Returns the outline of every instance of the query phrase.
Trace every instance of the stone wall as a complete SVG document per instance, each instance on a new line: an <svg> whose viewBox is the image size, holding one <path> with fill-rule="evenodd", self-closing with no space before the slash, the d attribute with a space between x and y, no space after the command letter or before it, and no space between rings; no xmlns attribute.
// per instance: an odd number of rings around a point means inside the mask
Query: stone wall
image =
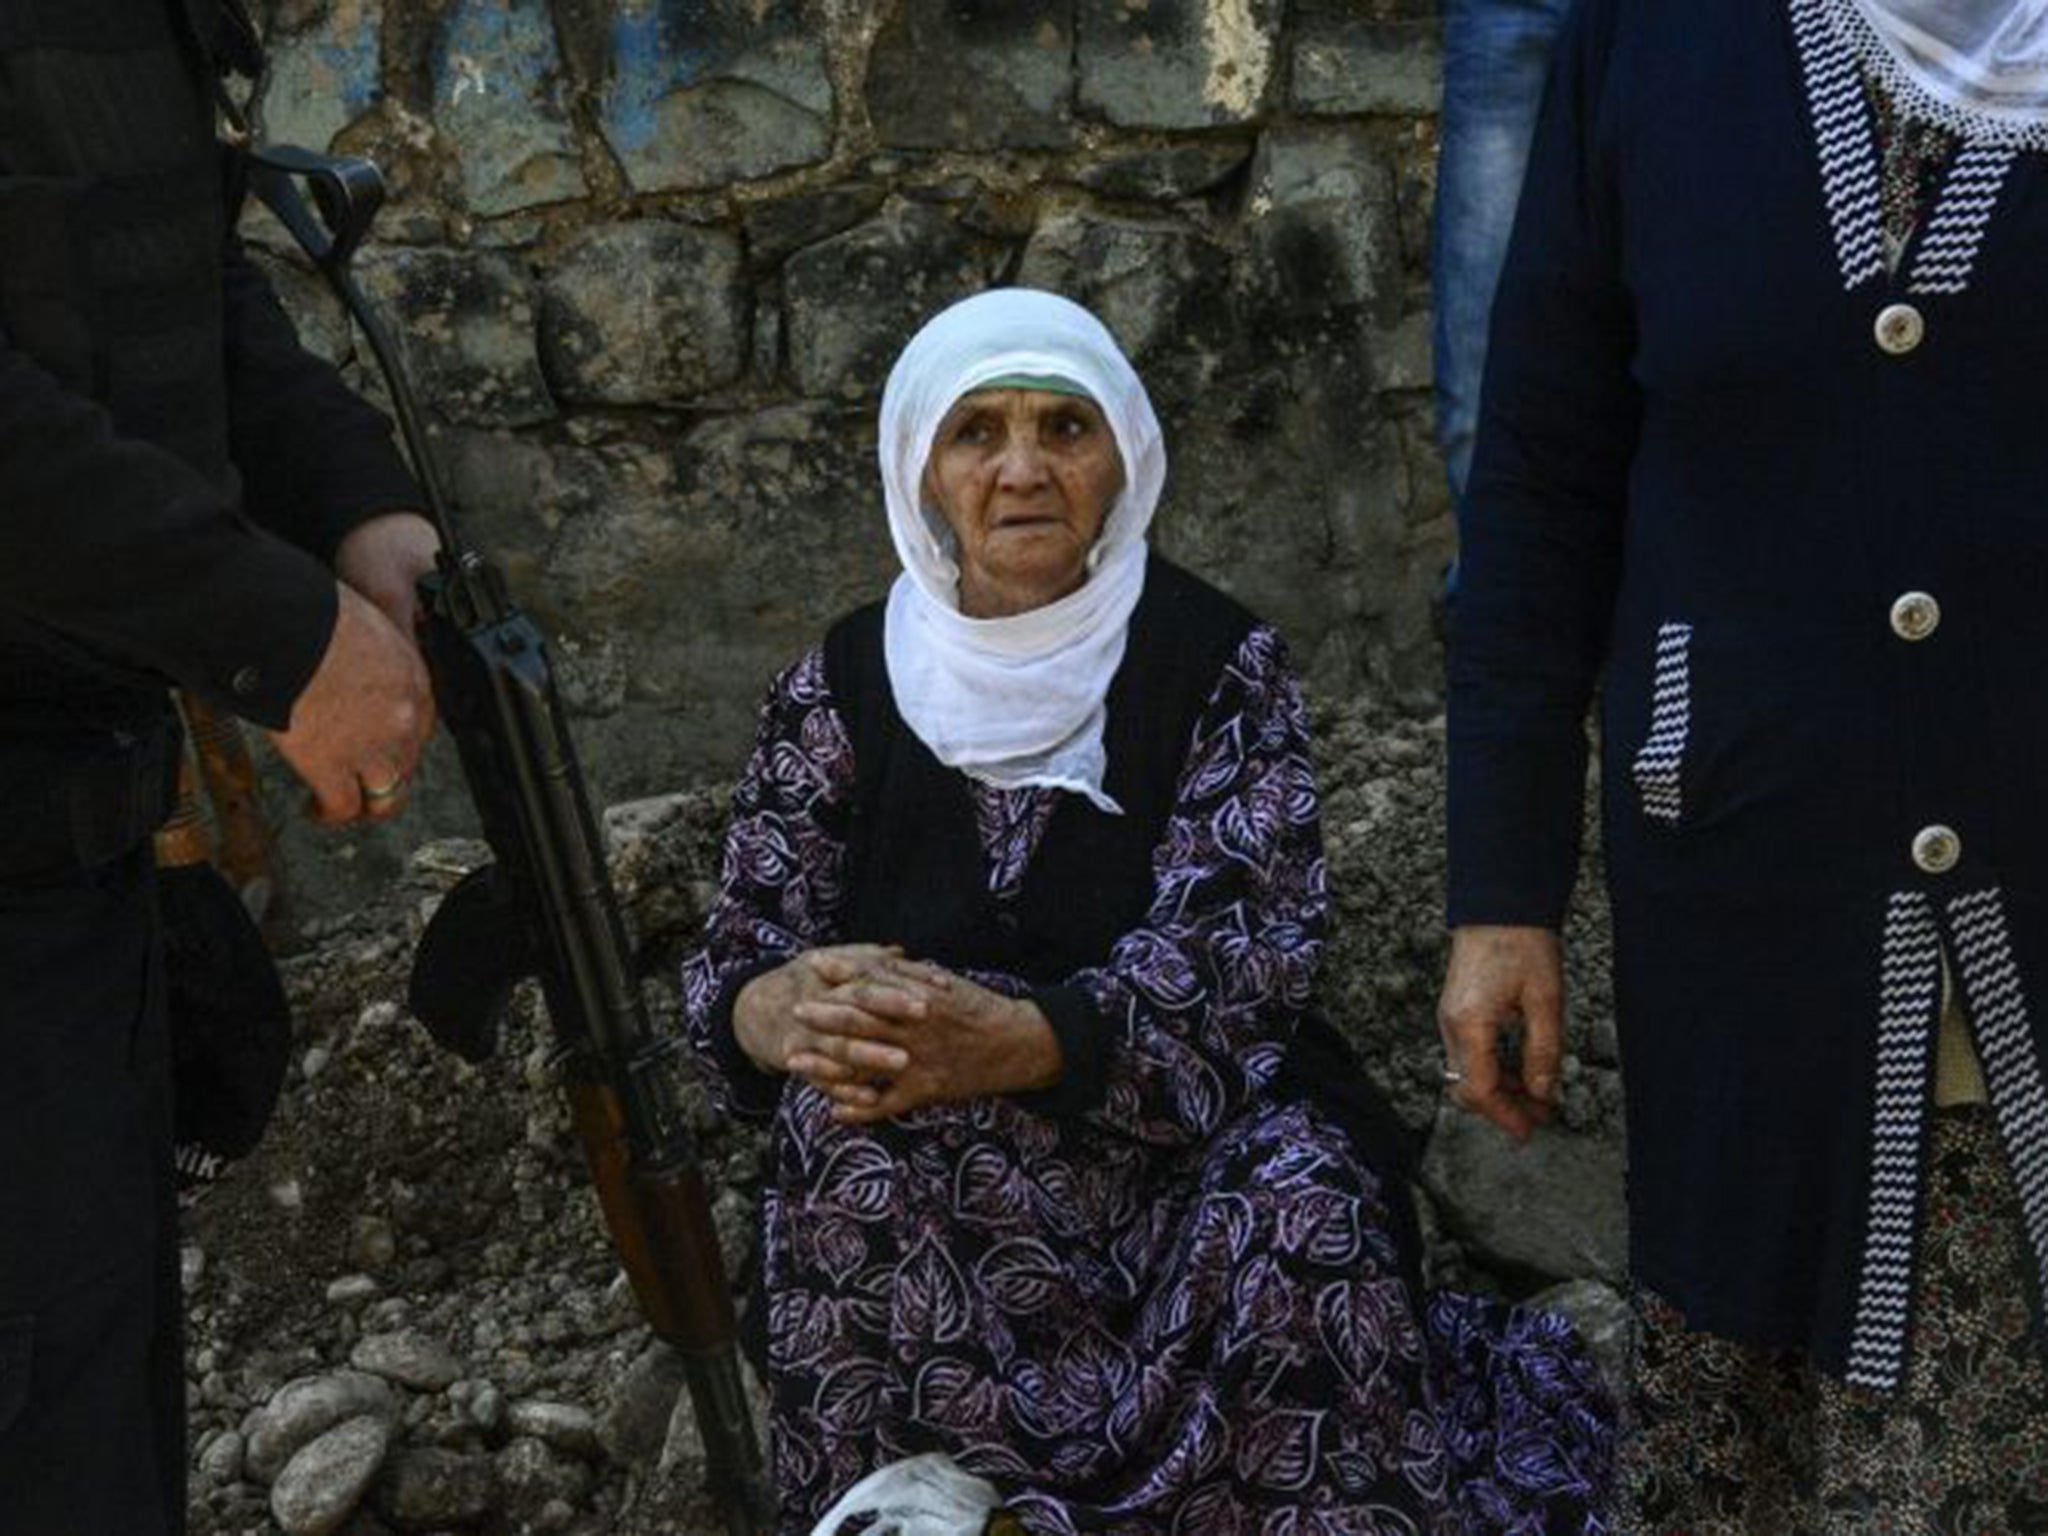
<svg viewBox="0 0 2048 1536"><path fill-rule="evenodd" d="M1439 54L1434 0L271 0L271 63L257 115L269 139L375 155L395 194L363 263L367 284L399 318L465 528L501 559L553 634L599 797L618 801L734 769L766 679L892 574L873 463L873 406L892 357L920 321L950 300L999 282L1050 286L1097 309L1139 363L1167 425L1173 464L1158 542L1283 625L1318 696L1426 699L1438 681L1434 597L1453 537L1430 429L1425 255ZM401 829L358 839L313 838L281 778L275 785L302 915L336 911L367 894L417 839L466 827L458 774L443 762ZM260 218L250 226L313 345L357 369L347 325Z"/></svg>

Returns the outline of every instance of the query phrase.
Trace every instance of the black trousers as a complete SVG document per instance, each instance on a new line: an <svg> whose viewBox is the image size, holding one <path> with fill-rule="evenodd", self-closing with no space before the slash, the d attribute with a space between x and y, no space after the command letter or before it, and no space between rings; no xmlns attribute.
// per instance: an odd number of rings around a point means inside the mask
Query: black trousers
<svg viewBox="0 0 2048 1536"><path fill-rule="evenodd" d="M184 1406L176 1208L170 1164L170 1081L153 879L146 848L90 874L31 884L0 882L0 1533L10 1536L177 1536L184 1531Z"/></svg>

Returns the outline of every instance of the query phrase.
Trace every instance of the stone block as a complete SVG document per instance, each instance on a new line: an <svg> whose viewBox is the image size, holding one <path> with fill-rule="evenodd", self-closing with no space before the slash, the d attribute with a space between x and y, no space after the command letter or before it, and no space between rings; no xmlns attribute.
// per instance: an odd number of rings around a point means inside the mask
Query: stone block
<svg viewBox="0 0 2048 1536"><path fill-rule="evenodd" d="M623 703L609 717L579 726L595 775L627 794L671 789L697 771L730 775L742 760L766 679L820 640L833 617L884 593L896 567L881 507L870 413L786 407L716 418L694 428L666 458L623 449L558 457L557 479L578 500L552 547L544 587L571 633L609 638L628 678Z"/></svg>
<svg viewBox="0 0 2048 1536"><path fill-rule="evenodd" d="M1282 0L1079 0L1080 101L1084 110L1125 127L1184 129L1254 121L1265 112L1280 62L1284 18Z"/></svg>
<svg viewBox="0 0 2048 1536"><path fill-rule="evenodd" d="M830 153L835 99L827 57L824 0L617 0L594 50L604 60L600 107L602 130L632 187L639 192L711 188L821 161Z"/></svg>
<svg viewBox="0 0 2048 1536"><path fill-rule="evenodd" d="M521 266L503 255L385 247L362 260L365 285L384 303L412 371L414 386L425 409L447 422L484 426L528 426L551 419L556 412L539 362L536 319L528 278Z"/></svg>
<svg viewBox="0 0 2048 1536"><path fill-rule="evenodd" d="M1432 315L1424 305L1418 304L1405 310L1393 325L1375 331L1369 339L1372 388L1379 390L1418 390L1430 388L1433 381L1433 352Z"/></svg>
<svg viewBox="0 0 2048 1536"><path fill-rule="evenodd" d="M950 219L932 206L910 203L798 254L786 266L784 283L790 367L797 387L806 395L854 399L879 395L898 352L924 321L949 304L985 286L987 275Z"/></svg>
<svg viewBox="0 0 2048 1536"><path fill-rule="evenodd" d="M1401 266L1398 211L1392 172L1378 154L1372 133L1357 124L1278 127L1264 135L1254 164L1248 235L1255 278L1273 312L1286 317L1321 317L1338 310L1375 304L1390 325L1399 318Z"/></svg>
<svg viewBox="0 0 2048 1536"><path fill-rule="evenodd" d="M599 1420L598 1433L603 1450L614 1464L625 1467L644 1467L654 1462L663 1448L670 1416L687 1383L683 1362L669 1346L658 1341L649 1345L627 1370Z"/></svg>
<svg viewBox="0 0 2048 1536"><path fill-rule="evenodd" d="M434 117L443 134L458 148L464 201L473 213L494 217L582 196L587 188L563 104L565 76L547 0L459 0L445 20L433 66Z"/></svg>
<svg viewBox="0 0 2048 1536"><path fill-rule="evenodd" d="M270 1509L280 1528L290 1536L328 1536L346 1520L383 1465L390 1448L392 1432L386 1420L366 1415L346 1421L301 1449L279 1475L270 1493Z"/></svg>
<svg viewBox="0 0 2048 1536"><path fill-rule="evenodd" d="M356 1370L388 1380L417 1392L432 1393L444 1391L461 1376L461 1363L449 1348L438 1339L416 1330L400 1330L388 1333L372 1334L358 1341L349 1360Z"/></svg>
<svg viewBox="0 0 2048 1536"><path fill-rule="evenodd" d="M554 262L542 289L541 354L556 397L575 403L640 404L682 399L731 383L740 373L747 357L747 302L737 238L723 230L647 221L587 228Z"/></svg>
<svg viewBox="0 0 2048 1536"><path fill-rule="evenodd" d="M437 1448L410 1448L397 1452L383 1469L375 1487L374 1501L385 1518L401 1531L425 1533L475 1525L494 1509L498 1493L496 1470L489 1457Z"/></svg>
<svg viewBox="0 0 2048 1536"><path fill-rule="evenodd" d="M1424 1162L1421 1177L1447 1228L1475 1258L1496 1271L1553 1281L1594 1278L1615 1286L1625 1282L1627 1255L1623 1152L1613 1138L1546 1128L1521 1147L1509 1146L1505 1134L1488 1122L1447 1105L1441 1110Z"/></svg>
<svg viewBox="0 0 2048 1536"><path fill-rule="evenodd" d="M561 525L565 510L554 459L545 445L501 431L456 430L437 432L435 446L447 493L462 533L506 567L508 579L522 587Z"/></svg>
<svg viewBox="0 0 2048 1536"><path fill-rule="evenodd" d="M1208 193L1237 172L1251 156L1253 147L1249 141L1224 139L1197 141L1113 154L1091 162L1080 170L1075 179L1083 186L1108 198L1151 201L1175 201Z"/></svg>
<svg viewBox="0 0 2048 1536"><path fill-rule="evenodd" d="M246 1444L245 1469L256 1480L271 1483L300 1451L339 1424L365 1415L390 1420L397 1418L397 1399L385 1381L357 1371L342 1371L329 1375L297 1378L283 1385L266 1404L251 1413L241 1429Z"/></svg>
<svg viewBox="0 0 2048 1536"><path fill-rule="evenodd" d="M268 71L257 117L267 141L325 151L340 131L368 111L380 95L381 0L337 0L322 18L304 31L273 36L268 45Z"/></svg>
<svg viewBox="0 0 2048 1536"><path fill-rule="evenodd" d="M629 647L673 616L668 600L688 586L680 574L707 550L702 532L691 527L675 492L675 468L669 455L634 443L585 450L565 449L554 454L552 481L560 525L546 552L546 570L535 603L536 609L580 632L595 635L610 631ZM657 675L636 679L659 691L664 680Z"/></svg>
<svg viewBox="0 0 2048 1536"><path fill-rule="evenodd" d="M1376 20L1357 15L1355 7L1346 6L1330 14L1304 16L1294 35L1291 91L1294 108L1306 114L1384 114L1426 116L1437 112L1442 90L1443 61L1440 26L1428 20Z"/></svg>
<svg viewBox="0 0 2048 1536"><path fill-rule="evenodd" d="M887 200L887 188L876 184L852 184L747 205L742 217L750 260L763 267L777 264L795 251L843 232L877 213Z"/></svg>
<svg viewBox="0 0 2048 1536"><path fill-rule="evenodd" d="M1017 273L1018 284L1058 292L1090 309L1115 335L1126 353L1141 368L1171 345L1192 341L1203 330L1228 328L1229 259L1217 246L1187 228L1063 212L1048 218L1032 236Z"/></svg>
<svg viewBox="0 0 2048 1536"><path fill-rule="evenodd" d="M615 641L629 679L620 722L633 720L634 706L653 706L702 731L707 714L718 722L719 759L742 742L763 682L820 638L831 617L884 591L893 562L874 469L872 428L865 420L827 411L786 408L714 420L695 429L670 453L629 445L557 453L553 479L566 514L548 552L544 587L565 628Z"/></svg>
<svg viewBox="0 0 2048 1536"><path fill-rule="evenodd" d="M1074 82L1074 0L1022 7L1011 0L903 0L879 34L870 55L865 95L880 142L899 147L966 150L1059 146L1071 141Z"/></svg>

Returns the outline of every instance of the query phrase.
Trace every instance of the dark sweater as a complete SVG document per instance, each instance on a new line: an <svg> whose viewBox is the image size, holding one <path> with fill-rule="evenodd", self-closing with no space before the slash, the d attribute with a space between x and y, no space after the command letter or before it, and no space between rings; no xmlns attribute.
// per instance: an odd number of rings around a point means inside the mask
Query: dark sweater
<svg viewBox="0 0 2048 1536"><path fill-rule="evenodd" d="M1672 1297L1695 1325L1753 1343L1791 1346L1874 1386L1895 1382L1907 1323L1941 952L1951 954L1969 1000L2039 1258L2048 1263L2048 815L2048 691L2048 438L2038 418L2048 341L2048 169L2041 156L1964 146L1896 275L1883 270L1869 103L1817 0L1733 0L1712 6L1588 0L1563 41L1497 306L1462 568L1450 708L1451 920L1557 926L1576 875L1589 703L1602 684L1603 795L1629 1123L1633 1262L1638 1280ZM1939 600L1939 626L1916 639L1912 612L1894 606L1916 591Z"/></svg>

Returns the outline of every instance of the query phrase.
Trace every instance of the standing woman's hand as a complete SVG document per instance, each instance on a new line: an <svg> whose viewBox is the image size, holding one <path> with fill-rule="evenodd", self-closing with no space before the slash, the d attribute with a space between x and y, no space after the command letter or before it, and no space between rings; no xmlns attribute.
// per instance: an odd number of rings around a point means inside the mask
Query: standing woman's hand
<svg viewBox="0 0 2048 1536"><path fill-rule="evenodd" d="M1438 1012L1452 1099L1464 1109L1482 1115L1519 1140L1526 1140L1549 1116L1555 1105L1563 1043L1564 982L1560 940L1556 931L1540 927L1468 926L1454 929L1452 950ZM1520 1067L1511 1067L1500 1053L1503 1040L1519 1023L1521 1031Z"/></svg>

